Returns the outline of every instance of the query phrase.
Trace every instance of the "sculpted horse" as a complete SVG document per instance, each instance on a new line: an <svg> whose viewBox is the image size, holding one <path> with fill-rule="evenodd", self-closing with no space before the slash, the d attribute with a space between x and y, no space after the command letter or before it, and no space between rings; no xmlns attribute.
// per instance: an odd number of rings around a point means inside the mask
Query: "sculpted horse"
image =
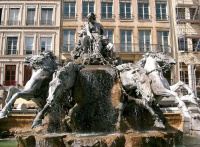
<svg viewBox="0 0 200 147"><path fill-rule="evenodd" d="M42 119L44 118L44 114L57 102L58 97L62 97L60 98L63 99L62 94L65 93L66 90L70 90L75 84L76 79L77 75L77 73L79 70L80 66L77 65L73 63L69 62L66 66L63 67L58 70L53 74L53 78L51 82L49 84L49 88L47 102L42 110L38 113L33 122L32 127L33 128L37 126L42 125ZM73 107L68 100L65 100L65 102L67 102L69 107L71 108ZM66 98L66 97L67 96L63 97Z"/></svg>
<svg viewBox="0 0 200 147"><path fill-rule="evenodd" d="M189 113L189 111L186 105L183 101L181 97L179 97L177 93L175 91L182 86L186 88L187 91L188 89L188 93L187 97L189 97L188 100L190 102L193 104L198 105L195 95L193 91L189 86L182 82L178 82L177 84L170 86L167 80L163 75L163 71L168 70L174 65L176 64L176 61L171 57L161 52L160 53L154 52L150 52L152 53L147 53L145 54L143 59L138 62L146 71L148 76L151 80L151 86L155 99L154 104L157 104L165 97L169 98L168 97L172 96L175 98L179 105L178 107L182 110L181 111L182 116L190 118L191 117Z"/></svg>
<svg viewBox="0 0 200 147"><path fill-rule="evenodd" d="M30 64L28 65L35 71L32 76L30 80L26 83L25 87L22 90L11 87L8 93L7 99L6 100L6 104L5 106L0 113L0 118L8 117L7 116L7 114L12 110L14 102L19 98L22 98L26 100L31 100L33 101L42 109L46 103L46 99L48 95L49 83L51 81L53 73L57 68L57 64L55 61L56 57L50 52L43 52L43 53L29 57L25 58L25 62ZM13 93L16 92L15 94ZM14 94L13 96L11 95Z"/></svg>
<svg viewBox="0 0 200 147"><path fill-rule="evenodd" d="M151 81L149 77L147 76L146 71L145 69L138 65L132 64L133 63L129 63L127 64L123 64L116 67L118 69L120 77L122 88L123 90L124 88L124 93L128 98L128 103L130 103L134 101L136 104L141 106L151 113L154 122L154 126L158 128L165 128L164 124L163 123L164 120L160 118L153 108L152 109L152 104L155 100L153 92L151 88ZM120 113L123 113L124 110L127 105L127 103L122 103L120 109ZM122 121L123 117L123 115L119 115L122 117L119 120L119 122Z"/></svg>

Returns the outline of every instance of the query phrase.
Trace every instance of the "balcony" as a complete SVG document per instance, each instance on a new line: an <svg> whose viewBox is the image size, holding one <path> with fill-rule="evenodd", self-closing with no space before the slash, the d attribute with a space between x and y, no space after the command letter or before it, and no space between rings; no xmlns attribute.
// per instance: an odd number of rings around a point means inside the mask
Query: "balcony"
<svg viewBox="0 0 200 147"><path fill-rule="evenodd" d="M148 14L138 14L138 20L149 21L153 20L152 19L152 16Z"/></svg>
<svg viewBox="0 0 200 147"><path fill-rule="evenodd" d="M168 21L169 20L169 16L165 14L157 14L156 17L156 21Z"/></svg>
<svg viewBox="0 0 200 147"><path fill-rule="evenodd" d="M24 50L24 55L33 55L34 54L34 50Z"/></svg>
<svg viewBox="0 0 200 147"><path fill-rule="evenodd" d="M62 49L62 53L70 53L73 49L74 51L75 45L75 44L67 44L63 46Z"/></svg>
<svg viewBox="0 0 200 147"><path fill-rule="evenodd" d="M40 23L40 25L53 25L55 23L51 20L41 20Z"/></svg>
<svg viewBox="0 0 200 147"><path fill-rule="evenodd" d="M197 6L199 4L198 0L176 0L176 6L179 7L188 7Z"/></svg>
<svg viewBox="0 0 200 147"><path fill-rule="evenodd" d="M132 20L133 19L133 15L130 13L120 13L119 16L120 20Z"/></svg>
<svg viewBox="0 0 200 147"><path fill-rule="evenodd" d="M13 26L20 25L20 21L17 21L9 20L8 19L7 24Z"/></svg>
<svg viewBox="0 0 200 147"><path fill-rule="evenodd" d="M189 44L185 45L181 44L178 46L179 52L188 52L199 53L200 51L200 44Z"/></svg>
<svg viewBox="0 0 200 147"><path fill-rule="evenodd" d="M17 55L18 53L18 51L16 50L5 50L5 55Z"/></svg>
<svg viewBox="0 0 200 147"><path fill-rule="evenodd" d="M14 80L5 80L7 81L3 81L3 85L6 86L16 86L16 81Z"/></svg>
<svg viewBox="0 0 200 147"><path fill-rule="evenodd" d="M77 18L77 14L75 13L64 13L63 18L64 19L76 19Z"/></svg>
<svg viewBox="0 0 200 147"><path fill-rule="evenodd" d="M87 19L87 17L88 13L82 13L82 19Z"/></svg>
<svg viewBox="0 0 200 147"><path fill-rule="evenodd" d="M116 18L115 17L115 15L111 13L102 13L101 15L101 19L106 19L107 20Z"/></svg>
<svg viewBox="0 0 200 147"><path fill-rule="evenodd" d="M35 20L26 20L26 25L35 25Z"/></svg>
<svg viewBox="0 0 200 147"><path fill-rule="evenodd" d="M132 43L126 44L122 44L118 43L120 44L115 43L114 46L114 52L125 53L145 53L149 51L156 51L168 53L171 53L171 47L168 45L151 44L130 44Z"/></svg>

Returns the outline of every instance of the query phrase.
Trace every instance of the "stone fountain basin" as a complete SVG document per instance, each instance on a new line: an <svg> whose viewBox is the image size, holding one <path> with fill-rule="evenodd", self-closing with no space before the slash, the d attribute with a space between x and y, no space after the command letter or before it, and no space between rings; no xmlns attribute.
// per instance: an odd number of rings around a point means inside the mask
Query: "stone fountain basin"
<svg viewBox="0 0 200 147"><path fill-rule="evenodd" d="M25 134L17 135L16 137L18 141L18 147L32 147L39 146L58 147L56 146L63 147L75 147L73 146L80 147L84 146L91 147L118 147L149 146L163 146L161 147L170 146L174 146L179 143L178 142L181 137L180 138L181 135L179 131L171 130L172 131L167 130L169 131L155 131L141 132L135 133L121 134L117 133L111 134L105 134L101 133L95 134L92 133L88 134L80 134L76 133L68 134L35 134L33 135L29 134Z"/></svg>

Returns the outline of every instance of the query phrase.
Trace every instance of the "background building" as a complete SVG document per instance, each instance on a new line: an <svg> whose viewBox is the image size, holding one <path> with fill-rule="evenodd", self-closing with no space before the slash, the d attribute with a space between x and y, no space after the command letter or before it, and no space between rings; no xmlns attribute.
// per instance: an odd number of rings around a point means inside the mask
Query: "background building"
<svg viewBox="0 0 200 147"><path fill-rule="evenodd" d="M90 12L94 12L96 15L96 21L103 25L110 42L114 43L116 57L121 57L124 62L131 62L136 63L140 59L142 54L148 51L154 50L167 51L165 52L171 51L170 44L170 29L168 8L168 4L167 0L113 0L62 0L62 4L61 33L61 58L63 61L70 57L70 51L73 50L78 38L78 31L82 29L83 25L83 22L87 21L86 15Z"/></svg>
<svg viewBox="0 0 200 147"><path fill-rule="evenodd" d="M172 44L174 56L178 62L176 69L175 79L183 81L196 91L197 95L200 97L200 64L200 52L199 54L200 48L200 17L199 19L200 13L199 9L200 7L200 0L173 0L175 1L170 1L171 26L172 38Z"/></svg>
<svg viewBox="0 0 200 147"><path fill-rule="evenodd" d="M60 13L60 0L42 0L38 1L28 0L1 0L0 3L0 86L0 97L6 98L5 97L8 87L12 85L21 88L24 86L31 76L32 72L23 61L25 57L33 54L37 54L43 51L48 50L52 51L59 59L59 51Z"/></svg>

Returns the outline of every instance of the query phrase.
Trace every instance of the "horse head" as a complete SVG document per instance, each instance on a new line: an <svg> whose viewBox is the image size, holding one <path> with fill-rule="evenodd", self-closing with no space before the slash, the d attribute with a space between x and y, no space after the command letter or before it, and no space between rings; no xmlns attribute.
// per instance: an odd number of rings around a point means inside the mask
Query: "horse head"
<svg viewBox="0 0 200 147"><path fill-rule="evenodd" d="M55 54L54 56L53 53L48 51L46 51L39 54L40 55L35 55L27 57L24 60L24 62L29 64L29 67L34 68L32 69L37 70L43 68L44 68L52 70L56 70L57 68L57 64L55 60L56 58Z"/></svg>
<svg viewBox="0 0 200 147"><path fill-rule="evenodd" d="M161 52L149 52L143 55L144 58L140 61L144 60L145 62L147 58L150 57L154 58L161 68L162 67L165 71L171 69L172 66L176 64L176 62L174 58L173 58L169 55L165 53Z"/></svg>
<svg viewBox="0 0 200 147"><path fill-rule="evenodd" d="M53 78L49 85L49 95L47 99L47 103L48 101L49 105L52 105L52 102L56 100L57 97L65 90L71 89L75 84L76 80L77 72L79 70L79 66L73 63L69 62L66 66L63 67L58 70L53 74Z"/></svg>

